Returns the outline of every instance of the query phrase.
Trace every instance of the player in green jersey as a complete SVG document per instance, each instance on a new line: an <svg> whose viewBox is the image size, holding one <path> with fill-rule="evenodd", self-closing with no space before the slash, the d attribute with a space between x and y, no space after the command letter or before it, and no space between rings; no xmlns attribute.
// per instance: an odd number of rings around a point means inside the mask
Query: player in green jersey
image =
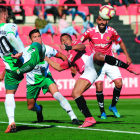
<svg viewBox="0 0 140 140"><path fill-rule="evenodd" d="M5 75L5 85L6 91L5 106L6 112L9 120L9 124L5 132L6 133L10 132L14 132L16 131L16 127L14 117L15 104L14 95L17 89L19 84L23 78L23 73L25 73L31 71L35 66L39 62L44 60L44 56L45 56L44 52L45 52L44 48L42 46L42 42L41 40L37 42L32 43L32 44L28 52L26 50L19 36L17 31L18 29L17 25L12 23L7 23L8 19L8 13L7 9L3 6L0 6L0 48L1 58L2 58L4 63L5 63L6 74Z"/></svg>
<svg viewBox="0 0 140 140"><path fill-rule="evenodd" d="M54 81L49 70L49 64L45 61L38 63L32 71L28 72L26 76L27 86L27 101L28 109L34 111L36 111L37 115L38 122L42 122L43 120L42 109L42 105L38 105L36 102L36 98L37 99L41 89L42 89L43 93L46 94L46 92L50 92L54 98L58 101L63 109L68 113L71 118L72 122L72 124L79 124L79 122L70 105L66 98L62 96L57 87L57 86ZM49 46L45 45L45 56L49 57L55 57L63 59L61 60L66 60L67 58L61 53ZM36 29L34 29L30 35L30 39L32 43L35 42L36 42L41 39L41 35L39 31ZM29 46L25 48L28 50L31 47Z"/></svg>

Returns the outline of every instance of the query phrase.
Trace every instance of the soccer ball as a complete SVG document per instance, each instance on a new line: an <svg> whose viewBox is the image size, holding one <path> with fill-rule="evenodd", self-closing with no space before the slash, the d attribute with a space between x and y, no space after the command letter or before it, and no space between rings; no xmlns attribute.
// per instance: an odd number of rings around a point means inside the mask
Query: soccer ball
<svg viewBox="0 0 140 140"><path fill-rule="evenodd" d="M101 7L99 11L99 13L100 17L106 20L109 20L114 17L115 13L115 11L113 7L109 5L105 5Z"/></svg>

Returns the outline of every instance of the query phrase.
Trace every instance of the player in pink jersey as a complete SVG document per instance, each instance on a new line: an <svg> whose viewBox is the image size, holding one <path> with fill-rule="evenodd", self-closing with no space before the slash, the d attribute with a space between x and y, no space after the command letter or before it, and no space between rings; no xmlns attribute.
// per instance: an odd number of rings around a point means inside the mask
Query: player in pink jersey
<svg viewBox="0 0 140 140"><path fill-rule="evenodd" d="M112 49L112 41L114 40L117 45L119 43L126 57L127 64L131 65L131 58L130 58L124 43L121 38L116 31L116 30L109 26L107 26L108 21L103 19L99 16L98 17L96 20L97 24L98 25L88 30L83 34L81 38L80 37L81 42L83 42L88 39L89 39L89 42L91 51L100 52L107 55L113 56ZM120 96L120 92L122 87L122 79L121 74L118 67L114 66L111 66L107 64L105 64L102 70L100 75L96 81L95 83L96 87L96 94L98 102L100 109L101 115L101 119L105 119L107 118L105 113L104 106L103 86L104 75L106 74L109 79L110 84L111 83L114 82L115 86L113 92L113 96L112 103L109 107L109 110L113 112L116 117L121 117L116 108L116 105L118 101Z"/></svg>
<svg viewBox="0 0 140 140"><path fill-rule="evenodd" d="M91 126L96 123L95 119L92 116L86 104L86 102L83 96L82 95L95 81L100 73L102 66L104 63L105 62L110 64L111 65L116 65L120 67L124 68L128 70L129 65L128 65L117 59L112 57L112 56L105 55L99 52L97 53L92 53L90 56L90 52L85 48L85 45L81 44L79 44L79 41L74 41L72 44L72 40L70 35L66 34L62 34L61 37L61 43L65 45L63 45L59 46L65 50L69 50L69 54L67 60L66 60L60 64L57 63L46 57L45 60L55 69L59 71L61 71L69 68L72 66L74 66L81 75L76 82L76 83L72 92L72 96L74 99L78 107L85 117L85 122L79 127L86 127ZM139 71L136 73L140 73L140 69Z"/></svg>

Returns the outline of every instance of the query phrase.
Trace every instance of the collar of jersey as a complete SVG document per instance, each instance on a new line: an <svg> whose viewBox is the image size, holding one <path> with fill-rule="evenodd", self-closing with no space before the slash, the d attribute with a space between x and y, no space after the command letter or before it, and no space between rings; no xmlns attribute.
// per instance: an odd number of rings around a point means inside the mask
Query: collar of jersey
<svg viewBox="0 0 140 140"><path fill-rule="evenodd" d="M0 26L1 27L5 25L5 23L1 23Z"/></svg>
<svg viewBox="0 0 140 140"><path fill-rule="evenodd" d="M95 32L99 32L100 34L99 29L97 24L95 31ZM106 28L105 33L108 33L107 29L107 25Z"/></svg>

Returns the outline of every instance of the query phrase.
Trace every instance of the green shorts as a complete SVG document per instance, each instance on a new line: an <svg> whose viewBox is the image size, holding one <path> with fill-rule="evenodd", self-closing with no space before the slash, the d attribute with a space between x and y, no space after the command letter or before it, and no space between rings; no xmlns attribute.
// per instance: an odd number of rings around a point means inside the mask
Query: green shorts
<svg viewBox="0 0 140 140"><path fill-rule="evenodd" d="M36 100L37 99L41 89L42 88L44 96L48 90L49 86L54 83L55 83L54 80L51 75L47 75L47 77L40 83L36 85L29 85L25 86L27 87L27 96L26 94L27 99L31 99L34 98Z"/></svg>
<svg viewBox="0 0 140 140"><path fill-rule="evenodd" d="M5 82L5 88L9 90L13 90L18 88L19 83L21 82L24 77L23 74L18 74L20 75L14 74L13 76L13 73L8 71L6 71L4 82Z"/></svg>

